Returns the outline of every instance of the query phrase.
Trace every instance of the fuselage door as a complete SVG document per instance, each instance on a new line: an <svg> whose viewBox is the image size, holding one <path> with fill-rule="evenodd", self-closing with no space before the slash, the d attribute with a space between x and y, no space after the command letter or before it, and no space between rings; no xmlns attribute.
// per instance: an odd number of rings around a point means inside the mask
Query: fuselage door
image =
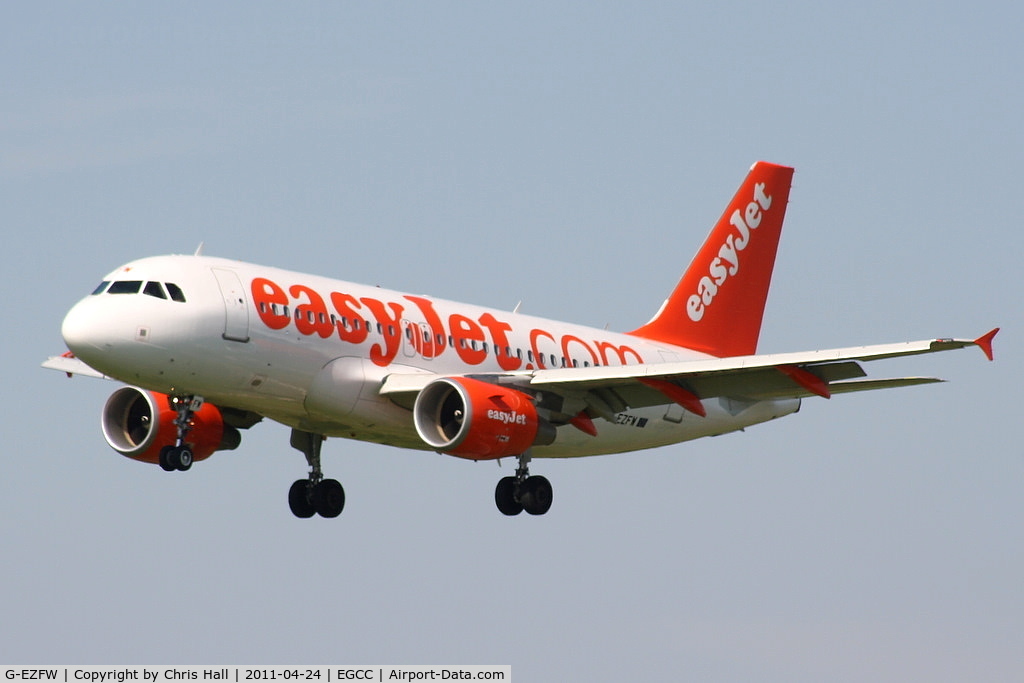
<svg viewBox="0 0 1024 683"><path fill-rule="evenodd" d="M238 276L234 271L220 268L213 268L212 270L218 282L225 308L225 325L223 339L240 342L249 342L249 317L248 308L246 304L245 291Z"/></svg>

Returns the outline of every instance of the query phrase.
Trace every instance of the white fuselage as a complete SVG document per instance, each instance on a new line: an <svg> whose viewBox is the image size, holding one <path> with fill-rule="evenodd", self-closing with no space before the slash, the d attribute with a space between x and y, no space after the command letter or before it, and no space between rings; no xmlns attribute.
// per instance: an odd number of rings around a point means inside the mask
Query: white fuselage
<svg viewBox="0 0 1024 683"><path fill-rule="evenodd" d="M706 359L705 354L624 334L225 259L197 256L163 256L134 261L103 278L112 284L79 302L67 315L62 330L66 343L79 359L108 376L139 387L170 394L196 394L219 406L251 411L304 431L420 449L430 448L417 436L410 408L378 393L389 374L455 376L485 373L522 374L545 368L607 366ZM552 445L535 447L533 457L570 457L643 449L736 430L797 411L799 399L744 403L715 399L704 401L707 417L698 416L667 400L665 405L617 411L614 423L596 420L597 437L565 424ZM185 301L176 301L168 284L179 288Z"/></svg>

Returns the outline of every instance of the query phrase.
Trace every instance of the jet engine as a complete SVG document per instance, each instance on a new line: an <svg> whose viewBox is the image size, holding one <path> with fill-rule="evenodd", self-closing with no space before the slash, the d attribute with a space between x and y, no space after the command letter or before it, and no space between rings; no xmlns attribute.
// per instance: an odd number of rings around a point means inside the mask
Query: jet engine
<svg viewBox="0 0 1024 683"><path fill-rule="evenodd" d="M427 444L441 452L468 459L483 460L519 455L534 445L546 445L555 441L556 429L539 415L531 397L520 391L469 378L460 377L435 379L419 393L414 406L414 420L417 433Z"/></svg>
<svg viewBox="0 0 1024 683"><path fill-rule="evenodd" d="M161 448L176 445L177 428L174 422L178 416L167 395L131 387L124 387L114 392L106 402L101 419L103 434L108 444L122 455L136 460L158 464ZM207 459L214 451L235 449L239 444L241 438L237 429L224 423L220 410L212 404L205 403L192 415L192 427L184 438L195 460Z"/></svg>

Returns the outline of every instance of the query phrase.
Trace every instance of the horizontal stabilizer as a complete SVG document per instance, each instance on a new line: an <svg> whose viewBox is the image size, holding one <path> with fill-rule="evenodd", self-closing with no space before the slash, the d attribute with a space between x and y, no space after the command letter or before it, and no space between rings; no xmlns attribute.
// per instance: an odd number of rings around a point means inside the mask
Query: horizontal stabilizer
<svg viewBox="0 0 1024 683"><path fill-rule="evenodd" d="M903 378L877 379L863 379L831 384L827 385L831 394L851 393L872 390L903 387L937 383L941 383L946 380L930 377L905 377Z"/></svg>

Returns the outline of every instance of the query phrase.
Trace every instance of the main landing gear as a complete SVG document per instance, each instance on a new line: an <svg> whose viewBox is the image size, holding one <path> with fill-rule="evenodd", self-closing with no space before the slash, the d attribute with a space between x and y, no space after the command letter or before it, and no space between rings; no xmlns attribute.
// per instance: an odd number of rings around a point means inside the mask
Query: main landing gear
<svg viewBox="0 0 1024 683"><path fill-rule="evenodd" d="M166 471L186 471L190 469L194 460L192 451L185 443L185 439L192 426L192 415L202 407L204 400L199 396L185 395L187 396L173 396L169 398L171 406L177 413L177 418L173 421L177 429L177 433L175 445L162 447L158 456L160 466Z"/></svg>
<svg viewBox="0 0 1024 683"><path fill-rule="evenodd" d="M508 516L514 516L525 510L530 515L543 515L550 509L553 497L551 484L544 476L529 476L528 465L531 458L527 452L518 456L519 465L514 476L505 477L499 480L495 492L495 501L499 511Z"/></svg>
<svg viewBox="0 0 1024 683"><path fill-rule="evenodd" d="M342 485L336 480L323 478L320 456L324 439L322 435L292 429L290 441L292 447L303 452L310 467L308 479L295 481L289 491L289 506L295 517L308 518L316 514L326 518L337 517L342 512L345 502L345 494Z"/></svg>

